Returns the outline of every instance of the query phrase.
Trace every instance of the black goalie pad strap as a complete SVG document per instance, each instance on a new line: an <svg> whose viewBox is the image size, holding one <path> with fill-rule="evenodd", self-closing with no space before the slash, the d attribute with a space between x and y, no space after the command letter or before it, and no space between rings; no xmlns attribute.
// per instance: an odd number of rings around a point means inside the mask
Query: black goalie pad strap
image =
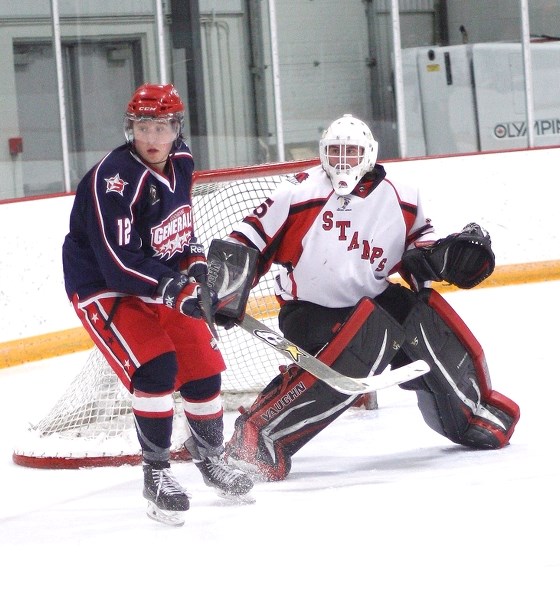
<svg viewBox="0 0 560 600"><path fill-rule="evenodd" d="M236 319L241 319L244 315L250 291L255 277L258 254L256 250L240 244L218 239L213 239L210 245L207 258L208 266L208 287L216 292L219 300L217 314Z"/></svg>
<svg viewBox="0 0 560 600"><path fill-rule="evenodd" d="M329 424L353 404L357 396L349 396L337 391L295 365L291 365L285 373L275 378L261 393L251 407L236 420L234 433L225 450L231 459L244 461L267 480L278 480L286 477L291 467L291 457ZM370 299L363 299L333 338L318 355L321 360L343 374L354 377L365 377L375 366L375 372L381 372L386 368L404 340L404 331L398 323Z"/></svg>

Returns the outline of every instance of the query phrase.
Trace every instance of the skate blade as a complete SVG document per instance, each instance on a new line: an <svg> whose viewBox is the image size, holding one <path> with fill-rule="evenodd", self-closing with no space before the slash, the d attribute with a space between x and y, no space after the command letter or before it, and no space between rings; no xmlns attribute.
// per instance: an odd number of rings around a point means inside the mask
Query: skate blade
<svg viewBox="0 0 560 600"><path fill-rule="evenodd" d="M247 474L254 483L259 483L268 481L261 471L255 465L241 459L236 459L228 456L228 464Z"/></svg>
<svg viewBox="0 0 560 600"><path fill-rule="evenodd" d="M257 501L250 493L242 494L229 494L221 490L215 488L217 495L224 500L226 500L228 504L239 505L246 505L253 504Z"/></svg>
<svg viewBox="0 0 560 600"><path fill-rule="evenodd" d="M160 509L153 502L149 501L146 513L149 518L160 523L171 526L178 527L183 526L185 522L184 516L186 511L173 511Z"/></svg>

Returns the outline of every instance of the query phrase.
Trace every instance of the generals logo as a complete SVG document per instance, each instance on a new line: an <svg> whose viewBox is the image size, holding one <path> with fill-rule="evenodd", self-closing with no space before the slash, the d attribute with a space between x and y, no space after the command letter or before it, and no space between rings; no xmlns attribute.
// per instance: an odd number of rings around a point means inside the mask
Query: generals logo
<svg viewBox="0 0 560 600"><path fill-rule="evenodd" d="M181 252L188 245L193 233L192 229L193 225L191 207L189 206L183 206L176 210L166 219L159 225L151 228L151 244L157 257L169 258L176 253Z"/></svg>

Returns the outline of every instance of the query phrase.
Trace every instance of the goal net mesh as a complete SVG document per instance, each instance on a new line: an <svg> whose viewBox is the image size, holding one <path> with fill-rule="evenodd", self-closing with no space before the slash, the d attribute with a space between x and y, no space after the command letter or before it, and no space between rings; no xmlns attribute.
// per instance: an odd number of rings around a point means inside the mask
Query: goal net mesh
<svg viewBox="0 0 560 600"><path fill-rule="evenodd" d="M13 454L14 461L19 465L46 468L75 468L87 466L101 466L138 463L141 459L132 413L132 398L98 350L93 349L79 372L51 410L37 423L30 426ZM293 162L236 169L204 172L197 175L193 189L193 199L195 226L198 239L207 249L212 239L225 237L238 222L266 199L287 174L295 173L312 165L312 161ZM235 327L229 330L219 329L221 349L227 368L222 377L223 387L224 410L230 410L252 403L256 395L278 372L279 365L288 363L283 357L239 328ZM273 292L275 272L273 268L251 292L247 307L249 314L275 328L278 307ZM188 430L178 396L176 400L172 452L172 458L184 458L183 442Z"/></svg>

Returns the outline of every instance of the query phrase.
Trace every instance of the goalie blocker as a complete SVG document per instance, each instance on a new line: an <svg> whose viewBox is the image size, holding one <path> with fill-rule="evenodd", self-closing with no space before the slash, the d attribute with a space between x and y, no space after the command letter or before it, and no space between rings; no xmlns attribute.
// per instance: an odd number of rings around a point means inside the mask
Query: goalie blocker
<svg viewBox="0 0 560 600"><path fill-rule="evenodd" d="M430 373L400 386L416 392L419 408L425 421L432 429L456 443L479 449L501 448L508 443L519 417L519 408L512 400L492 389L484 354L480 345L463 321L435 290L425 289L417 293L393 283L377 300L363 298L316 357L343 374L358 377L382 371L390 364L394 369L419 358L425 360L431 367ZM293 455L355 402L356 396L338 392L294 364L288 367L261 392L252 406L236 419L233 437L226 445L226 454L229 460L266 480L282 480L289 474ZM222 281L217 287L231 294L235 284ZM237 264L248 265L243 255L243 246L239 246ZM242 315L245 305L243 301L237 303L236 316ZM245 294L243 290L233 293L236 299Z"/></svg>

